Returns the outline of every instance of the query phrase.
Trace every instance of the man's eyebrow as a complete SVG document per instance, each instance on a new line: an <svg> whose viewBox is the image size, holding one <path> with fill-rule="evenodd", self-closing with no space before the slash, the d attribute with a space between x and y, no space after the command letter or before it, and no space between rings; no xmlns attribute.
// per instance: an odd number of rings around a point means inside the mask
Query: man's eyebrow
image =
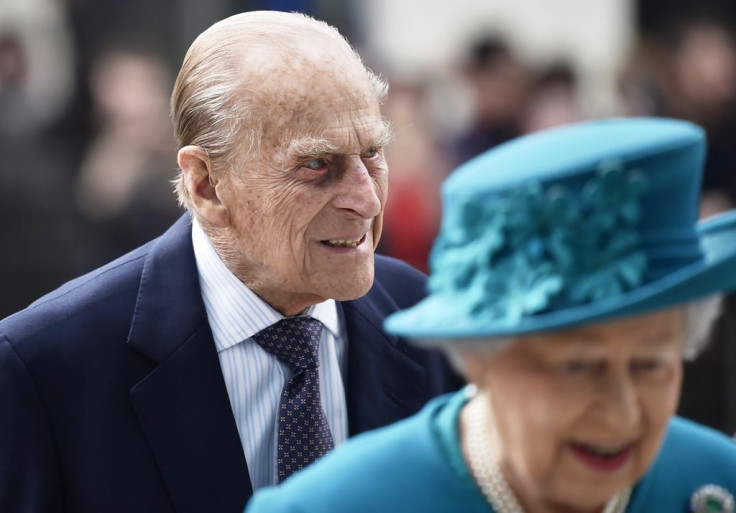
<svg viewBox="0 0 736 513"><path fill-rule="evenodd" d="M317 157L339 151L339 147L329 140L325 138L307 136L291 140L286 148L286 154L295 157L302 158ZM383 121L380 130L371 142L371 146L383 147L389 144L392 138L391 124L387 121Z"/></svg>
<svg viewBox="0 0 736 513"><path fill-rule="evenodd" d="M336 152L338 148L335 144L324 138L306 137L291 140L286 149L287 155L302 157L316 157L327 154Z"/></svg>
<svg viewBox="0 0 736 513"><path fill-rule="evenodd" d="M391 142L393 134L392 129L391 122L387 120L383 120L382 127L381 131L375 139L372 146L383 147L387 146Z"/></svg>

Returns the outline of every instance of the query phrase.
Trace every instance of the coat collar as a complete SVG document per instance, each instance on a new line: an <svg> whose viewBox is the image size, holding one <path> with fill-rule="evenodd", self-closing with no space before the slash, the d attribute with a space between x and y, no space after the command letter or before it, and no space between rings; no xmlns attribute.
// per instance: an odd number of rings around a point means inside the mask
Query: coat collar
<svg viewBox="0 0 736 513"><path fill-rule="evenodd" d="M346 396L350 435L377 428L406 417L418 411L427 399L425 391L426 370L408 355L403 341L383 331L382 326L383 319L397 307L377 280L368 294L359 299L342 303L348 341L348 359L346 383Z"/></svg>
<svg viewBox="0 0 736 513"><path fill-rule="evenodd" d="M191 240L191 221L184 215L168 232L154 242L145 262L128 343L157 364L153 371L130 390L133 405L177 512L190 513L201 511L240 511L252 492L247 467L201 296Z"/></svg>

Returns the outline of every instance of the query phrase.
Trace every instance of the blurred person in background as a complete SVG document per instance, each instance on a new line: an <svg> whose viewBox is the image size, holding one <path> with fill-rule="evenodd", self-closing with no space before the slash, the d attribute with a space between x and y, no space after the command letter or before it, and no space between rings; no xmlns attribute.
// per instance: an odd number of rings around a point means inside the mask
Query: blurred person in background
<svg viewBox="0 0 736 513"><path fill-rule="evenodd" d="M531 134L494 148L462 165L444 182L442 227L432 253L430 295L416 306L389 316L385 327L421 347L443 348L472 383L463 391L433 400L417 415L386 428L362 435L276 488L262 490L254 496L246 513L328 513L439 512L488 513L681 513L733 512L736 487L736 443L719 432L675 416L682 379L682 359L697 356L718 313L720 293L736 289L736 211L698 223L699 188L705 151L703 130L689 122L658 118L621 118L579 123Z"/></svg>
<svg viewBox="0 0 736 513"><path fill-rule="evenodd" d="M30 0L22 5L11 2L0 3L0 155L0 266L0 318L8 315L72 277L76 264L76 251L81 239L72 193L72 185L75 168L66 147L53 137L52 128L67 105L73 81L70 70L75 61L69 50L67 29L56 5L42 0Z"/></svg>
<svg viewBox="0 0 736 513"><path fill-rule="evenodd" d="M736 104L736 56L732 29L723 21L710 16L694 15L671 23L670 30L643 34L631 57L629 64L622 74L620 85L626 113L640 115L674 115L700 123L707 133L707 147L699 216L705 218L733 207L736 203L736 173L732 167L736 157ZM686 362L685 384L679 406L680 414L729 433L736 431L736 351L732 343L736 334L736 295L728 294L724 299L724 313L716 324L712 343L696 362Z"/></svg>
<svg viewBox="0 0 736 513"><path fill-rule="evenodd" d="M736 150L733 144L736 137L736 46L731 29L718 21L695 18L679 21L669 33L645 37L632 57L628 68L623 72L621 82L622 96L627 114L673 116L695 122L703 126L708 135L708 149L704 175L701 216L706 217L733 207L736 203L736 176L731 165L736 157Z"/></svg>
<svg viewBox="0 0 736 513"><path fill-rule="evenodd" d="M424 81L417 80L410 82L391 81L391 93L383 108L386 117L390 120L393 134L392 143L386 150L387 160L391 162L391 171L389 175L389 194L384 217L384 229L379 252L402 260L422 271L427 271L429 251L439 226L439 185L450 165L447 155L436 143L437 138L426 115Z"/></svg>
<svg viewBox="0 0 736 513"><path fill-rule="evenodd" d="M673 39L670 62L671 73L670 88L666 88L665 114L677 115L699 123L705 128L708 138L700 211L700 216L704 218L720 213L736 206L736 143L736 49L732 27L713 19L682 21ZM725 299L724 314L714 333L714 342L703 357L690 364L686 375L688 382L681 403L682 411L693 417L730 432L736 429L736 384L733 379L736 363L732 342L736 336L736 295L730 294ZM702 401L702 393L708 394L712 400Z"/></svg>
<svg viewBox="0 0 736 513"><path fill-rule="evenodd" d="M248 11L216 23L195 40L184 59L171 100L180 171L175 183L179 201L189 210L163 235L101 268L68 283L0 323L0 510L17 513L68 512L240 512L253 491L282 481L353 435L410 416L432 397L459 387L461 382L438 352L415 349L381 329L385 316L420 300L425 294L425 276L404 263L373 254L381 234L388 172L383 150L391 134L379 108L386 84L369 70L335 28L302 14ZM142 62L124 59L110 72L152 73Z"/></svg>
<svg viewBox="0 0 736 513"><path fill-rule="evenodd" d="M171 199L170 181L174 176L175 147L171 138L171 126L168 114L168 98L172 83L167 66L157 54L149 50L121 47L115 47L102 52L96 59L89 78L92 103L96 130L85 152L75 186L76 203L87 225L85 246L79 250L90 252L85 258L90 262L99 262L111 259L157 236L179 217L180 211Z"/></svg>
<svg viewBox="0 0 736 513"><path fill-rule="evenodd" d="M529 133L560 125L581 121L585 118L579 104L579 93L578 82L575 71L572 65L561 60L536 71L536 76L533 81L526 104L522 109L520 128L522 133Z"/></svg>
<svg viewBox="0 0 736 513"><path fill-rule="evenodd" d="M527 103L531 77L529 69L515 54L511 46L501 37L488 36L477 39L468 50L467 62L464 73L471 85L474 96L474 118L465 131L455 142L455 150L457 161L463 161L521 134L520 113Z"/></svg>
<svg viewBox="0 0 736 513"><path fill-rule="evenodd" d="M37 124L35 109L32 96L28 94L27 88L29 73L28 51L19 33L7 32L0 36L0 106L4 115L0 119L0 128L3 133L26 133L34 129Z"/></svg>
<svg viewBox="0 0 736 513"><path fill-rule="evenodd" d="M731 31L717 23L693 22L684 25L677 36L672 55L672 77L670 95L666 107L666 114L691 120L704 126L708 134L708 154L705 169L701 210L704 217L732 208L736 205L736 173L732 165L736 160L736 60L736 45Z"/></svg>

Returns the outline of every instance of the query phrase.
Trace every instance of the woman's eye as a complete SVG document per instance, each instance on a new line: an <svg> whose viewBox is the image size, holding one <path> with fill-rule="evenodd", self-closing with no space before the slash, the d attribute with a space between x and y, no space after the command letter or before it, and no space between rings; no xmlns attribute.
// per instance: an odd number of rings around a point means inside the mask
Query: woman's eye
<svg viewBox="0 0 736 513"><path fill-rule="evenodd" d="M372 146L362 153L361 156L363 158L371 158L375 157L378 153L378 148L374 146Z"/></svg>
<svg viewBox="0 0 736 513"><path fill-rule="evenodd" d="M576 375L584 373L588 369L588 365L584 362L580 361L568 361L561 364L561 369L564 373L572 375Z"/></svg>
<svg viewBox="0 0 736 513"><path fill-rule="evenodd" d="M632 363L632 371L639 373L645 372L643 373L655 372L661 369L662 365L659 361L655 360L643 360L641 361L637 361Z"/></svg>
<svg viewBox="0 0 736 513"><path fill-rule="evenodd" d="M317 158L307 162L302 166L312 170L319 170L327 166L327 161L323 158Z"/></svg>

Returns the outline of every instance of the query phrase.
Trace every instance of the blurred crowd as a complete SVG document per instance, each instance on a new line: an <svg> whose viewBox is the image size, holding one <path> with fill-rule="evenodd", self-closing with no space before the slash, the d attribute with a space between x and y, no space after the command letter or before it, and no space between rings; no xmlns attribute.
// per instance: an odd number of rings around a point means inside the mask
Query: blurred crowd
<svg viewBox="0 0 736 513"><path fill-rule="evenodd" d="M73 29L92 26L93 22L70 24L72 12L62 10L58 1L29 0L23 9L12 3L0 5L0 235L3 250L0 259L0 318L16 311L63 282L100 265L161 233L180 214L169 185L175 169L175 152L168 115L168 98L173 81L171 67L156 48L133 38L119 42L97 38L103 44L93 50L84 45L86 39Z"/></svg>
<svg viewBox="0 0 736 513"><path fill-rule="evenodd" d="M590 112L581 101L580 81L573 64L562 60L534 66L525 63L508 42L492 34L480 38L468 48L465 61L457 65L452 78L463 81L462 93L473 100L467 114L459 124L452 112L453 100L445 101L446 110L438 109L433 77L425 77L413 83L393 83L385 113L394 123L396 138L388 150L392 179L383 248L385 252L406 260L426 271L429 243L438 230L437 205L439 183L454 166L487 149L525 133L592 117L613 115L670 116L694 121L706 129L709 141L701 213L705 217L736 206L736 174L730 167L736 160L736 43L733 30L717 21L692 19L684 21L665 34L640 38L618 76L616 109L606 112Z"/></svg>
<svg viewBox="0 0 736 513"><path fill-rule="evenodd" d="M28 0L22 23L0 13L0 302L0 317L10 314L65 281L106 262L161 233L180 213L169 183L175 174L175 152L168 114L168 101L173 77L182 57L133 38L106 40L103 27L90 20L82 24L53 1ZM393 77L387 72L391 92L383 109L393 125L394 141L386 152L392 173L384 234L379 250L427 271L427 260L439 223L439 184L457 164L495 145L527 132L595 116L610 115L661 115L689 119L706 127L709 144L701 215L706 216L736 205L736 174L729 169L736 151L736 46L734 31L717 19L687 19L656 35L640 34L618 78L616 108L609 112L589 112L581 101L579 74L572 63L561 60L540 65L525 62L505 38L489 32L471 43L459 63L416 77ZM77 15L94 4L78 1ZM83 31L96 26L95 39ZM96 17L107 8L98 4ZM736 428L736 417L729 420Z"/></svg>

